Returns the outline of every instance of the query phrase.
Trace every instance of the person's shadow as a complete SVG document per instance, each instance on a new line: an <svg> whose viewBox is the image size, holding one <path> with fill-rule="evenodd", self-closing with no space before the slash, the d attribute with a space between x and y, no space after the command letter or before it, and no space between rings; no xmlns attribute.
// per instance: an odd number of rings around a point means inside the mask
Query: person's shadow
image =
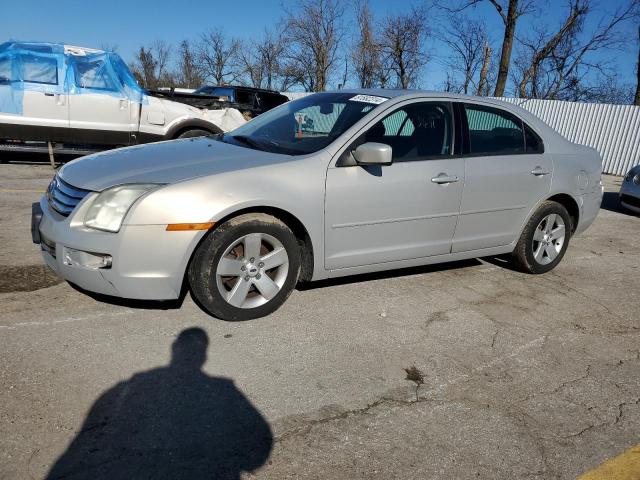
<svg viewBox="0 0 640 480"><path fill-rule="evenodd" d="M208 337L202 329L192 328L181 332L172 346L172 360L168 366L140 373L106 391L93 405L80 431L66 451L55 463L48 474L49 479L239 479L241 472L255 470L264 464L268 458L273 444L272 432L266 420L229 379L212 377L200 370L206 359Z"/></svg>

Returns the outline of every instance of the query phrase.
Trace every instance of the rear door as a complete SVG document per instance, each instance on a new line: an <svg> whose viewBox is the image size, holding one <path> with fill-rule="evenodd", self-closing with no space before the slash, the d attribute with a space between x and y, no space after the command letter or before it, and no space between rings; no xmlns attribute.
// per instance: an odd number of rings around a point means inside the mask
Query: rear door
<svg viewBox="0 0 640 480"><path fill-rule="evenodd" d="M520 119L506 110L477 104L463 104L459 110L463 121L468 127L468 152L465 157L465 182L458 224L453 242L452 253L507 245L517 238L524 220L530 210L549 193L553 166L551 156L545 153L541 138Z"/></svg>
<svg viewBox="0 0 640 480"><path fill-rule="evenodd" d="M69 96L69 107L70 127L75 143L81 143L105 145L126 145L130 143L130 134L136 129L135 121L136 115L134 109L138 105L131 102L125 93L124 88L112 68L108 58L104 55L90 55L86 56L73 56L71 60L76 94Z"/></svg>

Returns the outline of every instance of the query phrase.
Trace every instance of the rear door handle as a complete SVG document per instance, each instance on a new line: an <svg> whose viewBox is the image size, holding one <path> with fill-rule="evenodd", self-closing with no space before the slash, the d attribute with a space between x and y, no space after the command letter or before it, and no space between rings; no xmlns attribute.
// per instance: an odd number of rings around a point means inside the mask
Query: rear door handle
<svg viewBox="0 0 640 480"><path fill-rule="evenodd" d="M457 182L459 181L459 178L455 175L448 175L444 173L440 173L438 176L431 178L431 182L438 184L447 184Z"/></svg>
<svg viewBox="0 0 640 480"><path fill-rule="evenodd" d="M54 95L54 93L44 92L45 97L46 96L53 97Z"/></svg>
<svg viewBox="0 0 640 480"><path fill-rule="evenodd" d="M541 176L548 175L550 172L544 169L540 166L536 166L530 173L535 176Z"/></svg>

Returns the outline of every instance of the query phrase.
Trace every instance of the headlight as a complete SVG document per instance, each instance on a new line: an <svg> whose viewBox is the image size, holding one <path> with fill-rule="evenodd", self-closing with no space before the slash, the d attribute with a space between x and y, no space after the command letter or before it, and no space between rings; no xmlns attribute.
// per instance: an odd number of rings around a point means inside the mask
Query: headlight
<svg viewBox="0 0 640 480"><path fill-rule="evenodd" d="M633 181L636 185L640 185L640 173L633 177Z"/></svg>
<svg viewBox="0 0 640 480"><path fill-rule="evenodd" d="M85 215L84 222L85 226L96 229L112 232L118 232L128 211L135 201L148 192L161 186L157 184L131 184L114 187L103 191L94 199Z"/></svg>

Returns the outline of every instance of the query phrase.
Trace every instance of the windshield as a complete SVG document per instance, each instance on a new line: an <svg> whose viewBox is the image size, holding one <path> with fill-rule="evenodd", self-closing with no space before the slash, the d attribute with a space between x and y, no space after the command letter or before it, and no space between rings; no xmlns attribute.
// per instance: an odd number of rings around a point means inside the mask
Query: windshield
<svg viewBox="0 0 640 480"><path fill-rule="evenodd" d="M223 137L223 141L261 150L294 155L298 155L312 153L324 148L379 104L388 98L350 93L318 93L282 105L265 113Z"/></svg>

